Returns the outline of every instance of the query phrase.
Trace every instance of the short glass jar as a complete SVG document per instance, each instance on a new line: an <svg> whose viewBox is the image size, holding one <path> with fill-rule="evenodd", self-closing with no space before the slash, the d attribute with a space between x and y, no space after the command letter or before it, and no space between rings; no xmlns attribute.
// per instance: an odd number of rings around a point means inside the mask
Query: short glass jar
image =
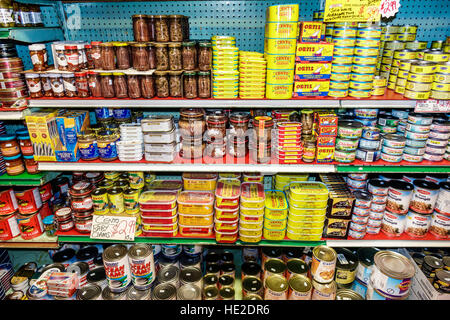
<svg viewBox="0 0 450 320"><path fill-rule="evenodd" d="M155 84L156 92L156 96L160 98L166 98L170 96L170 92L169 81L168 72L166 71L156 71L154 72Z"/></svg>
<svg viewBox="0 0 450 320"><path fill-rule="evenodd" d="M118 98L128 98L128 93L126 75L123 73L113 73L114 79L113 77L114 87L115 97Z"/></svg>
<svg viewBox="0 0 450 320"><path fill-rule="evenodd" d="M184 158L191 159L195 159L203 157L203 154L205 150L206 146L205 142L201 138L195 139L183 138L181 142L181 156Z"/></svg>
<svg viewBox="0 0 450 320"><path fill-rule="evenodd" d="M64 93L66 97L76 97L77 95L77 90L75 78L74 74L72 73L66 74L68 73L63 73L65 74L62 74L64 89Z"/></svg>
<svg viewBox="0 0 450 320"><path fill-rule="evenodd" d="M21 152L19 143L16 138L16 134L7 134L5 135L1 135L0 138L0 150L1 154L5 157L14 157L18 155L20 155Z"/></svg>
<svg viewBox="0 0 450 320"><path fill-rule="evenodd" d="M77 72L73 75L75 75L75 82L76 86L77 94L78 97L83 98L89 97L89 87L88 83L87 72Z"/></svg>
<svg viewBox="0 0 450 320"><path fill-rule="evenodd" d="M76 72L81 70L79 61L80 63L78 48L76 45L65 45L65 54L67 62L67 71L74 72Z"/></svg>
<svg viewBox="0 0 450 320"><path fill-rule="evenodd" d="M19 140L20 150L23 156L33 156L34 154L33 145L30 138L29 134L27 133L28 134L19 135L17 138L18 142Z"/></svg>
<svg viewBox="0 0 450 320"><path fill-rule="evenodd" d="M92 41L91 44L91 56L93 60L94 65L94 69L100 70L102 69L101 50L101 41Z"/></svg>
<svg viewBox="0 0 450 320"><path fill-rule="evenodd" d="M36 71L45 71L47 68L47 52L45 44L33 44L28 46L29 51L32 64L33 64L33 70Z"/></svg>
<svg viewBox="0 0 450 320"><path fill-rule="evenodd" d="M148 27L148 16L146 15L141 14L137 14L132 16L134 40L138 42L145 42L150 41L150 39Z"/></svg>
<svg viewBox="0 0 450 320"><path fill-rule="evenodd" d="M198 74L198 97L203 98L210 98L211 96L211 75L210 71L199 71Z"/></svg>
<svg viewBox="0 0 450 320"><path fill-rule="evenodd" d="M27 173L32 174L36 174L40 172L38 169L38 163L34 158L34 156L25 156L24 154L23 159Z"/></svg>
<svg viewBox="0 0 450 320"><path fill-rule="evenodd" d="M183 30L183 15L171 15L169 16L170 34L170 41L173 42L179 42L183 41L183 35L184 37Z"/></svg>
<svg viewBox="0 0 450 320"><path fill-rule="evenodd" d="M64 86L62 76L59 74L50 74L49 78L50 78L51 85L53 96L54 97L64 97Z"/></svg>
<svg viewBox="0 0 450 320"><path fill-rule="evenodd" d="M25 172L25 167L20 154L15 156L9 157L4 156L3 158L4 158L6 169L6 173L11 176L13 176L21 174Z"/></svg>
<svg viewBox="0 0 450 320"><path fill-rule="evenodd" d="M36 98L40 98L43 96L42 89L41 79L38 73L25 73L25 78L28 89L30 96L30 98L34 99Z"/></svg>
<svg viewBox="0 0 450 320"><path fill-rule="evenodd" d="M89 161L95 160L99 158L99 153L97 145L97 139L95 131L91 130L87 130L80 132L77 137L78 141L78 145L80 153L80 157L82 160Z"/></svg>
<svg viewBox="0 0 450 320"><path fill-rule="evenodd" d="M209 42L199 42L198 57L198 69L201 71L210 71L212 66L212 44Z"/></svg>
<svg viewBox="0 0 450 320"><path fill-rule="evenodd" d="M178 71L182 70L183 67L182 62L182 54L181 43L169 43L168 46L169 66L170 71Z"/></svg>
<svg viewBox="0 0 450 320"><path fill-rule="evenodd" d="M128 74L127 77L128 97L134 99L141 98L141 90L140 86L139 75L136 75Z"/></svg>
<svg viewBox="0 0 450 320"><path fill-rule="evenodd" d="M115 50L116 62L117 69L121 70L125 70L130 68L131 67L130 56L130 49L127 43L125 42L115 42L114 45Z"/></svg>
<svg viewBox="0 0 450 320"><path fill-rule="evenodd" d="M190 99L196 98L198 97L197 88L197 72L193 71L185 71L183 74L183 89L184 97Z"/></svg>
<svg viewBox="0 0 450 320"><path fill-rule="evenodd" d="M227 116L224 114L212 114L206 116L206 126L207 128L206 133L208 140L213 142L216 141L224 142L226 135L226 131L228 120Z"/></svg>

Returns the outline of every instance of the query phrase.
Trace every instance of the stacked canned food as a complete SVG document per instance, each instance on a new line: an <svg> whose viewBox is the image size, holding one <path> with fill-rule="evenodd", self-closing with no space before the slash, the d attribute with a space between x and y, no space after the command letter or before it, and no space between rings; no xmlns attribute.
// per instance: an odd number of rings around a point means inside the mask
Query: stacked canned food
<svg viewBox="0 0 450 320"><path fill-rule="evenodd" d="M117 142L117 146L118 158L121 161L138 161L142 160L144 152L143 151L143 135L141 127L141 124L135 123L120 124L120 141Z"/></svg>
<svg viewBox="0 0 450 320"><path fill-rule="evenodd" d="M334 157L335 161L345 163L349 163L354 161L356 157L356 153L363 130L363 124L358 121L338 121L338 131L336 140L336 144L334 153Z"/></svg>
<svg viewBox="0 0 450 320"><path fill-rule="evenodd" d="M266 67L267 63L262 53L255 52L239 51L239 97L245 99L252 98L263 99L265 95Z"/></svg>
<svg viewBox="0 0 450 320"><path fill-rule="evenodd" d="M267 7L266 12L264 55L267 62L267 74L265 90L265 97L271 99L292 99L294 74L296 45L296 41L298 34L299 4L291 4L289 5L279 5Z"/></svg>
<svg viewBox="0 0 450 320"><path fill-rule="evenodd" d="M361 122L363 125L361 136L359 140L358 146L355 157L357 159L366 162L371 162L379 160L380 156L381 140L381 132L380 128L376 126L378 110L376 109L354 109L355 120Z"/></svg>
<svg viewBox="0 0 450 320"><path fill-rule="evenodd" d="M145 160L151 162L171 162L173 161L178 150L179 150L178 139L175 129L174 120L172 115L163 116L165 115L150 115L141 120L141 128L143 135L144 148L145 156Z"/></svg>
<svg viewBox="0 0 450 320"><path fill-rule="evenodd" d="M259 242L262 238L263 232L263 225L265 210L265 193L263 184L259 182L242 182L241 187L240 205L239 212L240 212L239 219L239 238L242 242L251 243Z"/></svg>
<svg viewBox="0 0 450 320"><path fill-rule="evenodd" d="M205 131L206 127L205 114L205 110L201 109L193 108L187 109L181 109L178 124L179 133L181 137L181 156L185 158L192 159L200 158L203 156L205 148L205 143L203 140L203 135Z"/></svg>
<svg viewBox="0 0 450 320"><path fill-rule="evenodd" d="M279 163L300 163L302 159L303 154L302 131L302 124L300 121L296 122L292 121L277 121L276 124L274 142L276 153L277 158L279 161Z"/></svg>
<svg viewBox="0 0 450 320"><path fill-rule="evenodd" d="M0 25L2 28L19 27L39 27L44 26L42 18L42 14L41 9L39 5L29 4L25 4L13 1L7 1L2 4L3 15L0 20Z"/></svg>
<svg viewBox="0 0 450 320"><path fill-rule="evenodd" d="M433 85L432 83L430 98L447 100L449 99L450 85L450 62L441 63L436 65L436 69L435 71Z"/></svg>
<svg viewBox="0 0 450 320"><path fill-rule="evenodd" d="M214 220L214 229L216 236L216 241L222 243L234 242L238 239L239 219L239 214L241 190L241 183L238 177L232 176L225 178L220 178L217 182L215 193L215 202L214 209L215 213Z"/></svg>
<svg viewBox="0 0 450 320"><path fill-rule="evenodd" d="M26 98L30 95L29 90L26 85L27 79L26 80L21 72L24 71L24 66L22 61L18 56L14 43L5 42L0 44L0 97L2 104L2 108L15 109L24 109L28 104ZM38 89L32 88L35 92Z"/></svg>
<svg viewBox="0 0 450 320"><path fill-rule="evenodd" d="M264 223L263 234L265 239L272 240L281 240L285 238L286 234L288 212L289 204L287 200L286 196L284 192L280 190L265 190L265 200L264 219Z"/></svg>
<svg viewBox="0 0 450 320"><path fill-rule="evenodd" d="M287 195L288 193L287 199L289 204L287 230L287 237L292 240L300 240L317 241L321 238L324 225L325 214L327 210L327 206L329 197L329 191L326 185L321 182L292 182L284 188L288 188Z"/></svg>
<svg viewBox="0 0 450 320"><path fill-rule="evenodd" d="M426 147L428 138L430 134L431 125L434 118L425 114L414 113L410 112L408 116L405 133L406 142L406 147L407 155L403 157L410 162L419 162L423 159L429 160L433 157L432 153L435 148L432 146L428 148ZM442 154L434 155L442 160L445 152L445 148L444 146ZM437 148L435 152L439 152L441 150ZM429 154L425 155L427 150ZM445 144L446 147L448 139ZM435 142L439 143L438 141Z"/></svg>
<svg viewBox="0 0 450 320"><path fill-rule="evenodd" d="M11 176L19 175L25 172L25 171L30 174L35 174L40 172L38 169L37 163L34 159L34 149L32 145L28 131L26 128L18 128L14 134L7 134L4 131L0 136L0 152L2 156L1 163L2 171Z"/></svg>
<svg viewBox="0 0 450 320"><path fill-rule="evenodd" d="M212 67L213 71L213 98L237 98L239 94L239 49L236 45L236 41L235 37L223 36L213 36L212 38L213 59L213 63Z"/></svg>

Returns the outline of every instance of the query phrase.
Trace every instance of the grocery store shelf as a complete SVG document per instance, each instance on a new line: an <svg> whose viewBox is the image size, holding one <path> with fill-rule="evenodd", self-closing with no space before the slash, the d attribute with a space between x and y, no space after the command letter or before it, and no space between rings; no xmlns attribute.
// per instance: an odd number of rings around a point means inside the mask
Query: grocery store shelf
<svg viewBox="0 0 450 320"><path fill-rule="evenodd" d="M26 172L16 176L10 176L6 174L0 176L0 186L40 186L54 179L59 176L61 172L48 171L50 172L42 172L35 174L30 174Z"/></svg>
<svg viewBox="0 0 450 320"><path fill-rule="evenodd" d="M164 172L257 172L267 174L299 172L324 173L331 173L336 171L334 165L294 164L222 164L212 163L208 164L202 163L152 163L144 162L132 163L116 161L114 162L89 162L39 162L39 170L44 171L126 171L141 171Z"/></svg>
<svg viewBox="0 0 450 320"><path fill-rule="evenodd" d="M336 166L336 172L341 173L448 173L450 170L450 161L445 160L438 162L427 161L425 160L419 163L413 163L405 161L401 161L400 163L392 163L381 160L371 163L365 163L359 160L355 160L352 164L346 165L340 164Z"/></svg>
<svg viewBox="0 0 450 320"><path fill-rule="evenodd" d="M31 43L45 42L59 40L64 40L64 35L62 29L58 27L32 27L28 28L24 27L12 27L10 28L0 28L0 39L8 39L22 42Z"/></svg>
<svg viewBox="0 0 450 320"><path fill-rule="evenodd" d="M410 108L414 108L416 105L416 100L382 100L374 99L372 100L361 99L357 100L340 100L341 108L384 108L389 109Z"/></svg>
<svg viewBox="0 0 450 320"><path fill-rule="evenodd" d="M0 241L0 248L16 249L23 248L28 248L33 249L31 248L42 249L52 249L59 248L58 237L48 237L45 233L40 236L30 240L24 240L19 236L13 239L6 241Z"/></svg>
<svg viewBox="0 0 450 320"><path fill-rule="evenodd" d="M397 239L389 240L351 240L345 239L343 240L326 240L326 245L332 247L373 247L390 248L413 247L437 247L441 248L446 247L450 247L450 242L443 240L395 240Z"/></svg>
<svg viewBox="0 0 450 320"><path fill-rule="evenodd" d="M22 120L26 118L24 117L31 114L31 110L29 109L20 110L8 111L4 111L4 109L2 110L0 110L0 120Z"/></svg>
<svg viewBox="0 0 450 320"><path fill-rule="evenodd" d="M157 108L181 108L188 107L217 108L224 108L228 107L237 108L292 108L309 107L336 108L340 108L339 100L315 99L298 99L280 100L258 99L179 99L175 98L129 99L105 99L91 98L87 99L71 98L63 98L61 99L54 98L50 99L30 99L29 102L30 107L70 108L86 108L109 107Z"/></svg>

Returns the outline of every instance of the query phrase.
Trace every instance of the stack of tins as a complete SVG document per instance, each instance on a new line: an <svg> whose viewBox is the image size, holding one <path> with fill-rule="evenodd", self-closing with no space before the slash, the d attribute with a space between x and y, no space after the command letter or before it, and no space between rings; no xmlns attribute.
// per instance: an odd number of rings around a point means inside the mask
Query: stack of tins
<svg viewBox="0 0 450 320"><path fill-rule="evenodd" d="M14 43L6 42L8 43L0 43L0 93L1 107L11 109L22 109L26 108L28 104L26 99L29 95L29 93L25 83L25 79L23 74L24 68L22 60L18 56L17 51ZM40 45L31 45L35 47ZM40 87L35 89L40 90Z"/></svg>
<svg viewBox="0 0 450 320"><path fill-rule="evenodd" d="M374 78L379 51L381 32L380 26L376 24L359 23L356 32L356 38L353 56L350 82L349 87L349 96L353 97L366 98L370 97L372 93Z"/></svg>
<svg viewBox="0 0 450 320"><path fill-rule="evenodd" d="M326 185L321 182L308 182L296 181L289 184L286 188L288 194L287 199L289 204L287 230L287 237L292 240L319 241L322 235L329 196L329 191Z"/></svg>
<svg viewBox="0 0 450 320"><path fill-rule="evenodd" d="M434 76L434 79L431 90L430 98L442 100L450 100L450 62L445 62L437 64Z"/></svg>
<svg viewBox="0 0 450 320"><path fill-rule="evenodd" d="M265 93L267 99L288 99L292 98L296 47L298 31L299 7L298 3L289 5L283 5L269 6L266 10L265 39L264 44L264 56L267 62L266 90Z"/></svg>
<svg viewBox="0 0 450 320"><path fill-rule="evenodd" d="M277 147L276 150L276 154L278 161L282 164L293 163L293 164L301 162L303 153L302 132L302 123L298 121L299 122L289 121L277 121L276 124L275 137L274 142Z"/></svg>
<svg viewBox="0 0 450 320"><path fill-rule="evenodd" d="M107 283L107 287L102 291L102 296L115 295L126 295L125 292L131 284L135 289L145 291L150 297L150 288L155 279L155 265L152 247L146 244L135 244L128 249L125 245L119 244L115 244L105 249L102 255Z"/></svg>
<svg viewBox="0 0 450 320"><path fill-rule="evenodd" d="M42 220L48 216L52 215L49 201L53 195L51 183L48 183L40 187L11 189L11 188L0 191L0 201L3 205L0 209L0 239L3 241L12 239L20 235L25 240L29 240L37 237L43 234L44 230L44 225Z"/></svg>
<svg viewBox="0 0 450 320"><path fill-rule="evenodd" d="M377 119L378 109L354 109L355 120L363 123L363 126L361 135L356 152L355 158L362 161L367 162L372 162L378 160L380 157L381 139L380 128L376 127Z"/></svg>
<svg viewBox="0 0 450 320"><path fill-rule="evenodd" d="M214 228L217 242L231 243L236 241L238 236L239 218L239 213L241 190L241 183L239 179L231 178L222 178L217 181L215 193L215 203L214 210L215 208Z"/></svg>
<svg viewBox="0 0 450 320"><path fill-rule="evenodd" d="M253 98L256 99L263 99L265 96L265 89L266 71L267 63L262 53L255 52L239 51L239 71L240 75L239 84L239 97L245 99Z"/></svg>
<svg viewBox="0 0 450 320"><path fill-rule="evenodd" d="M192 237L206 236L207 237L213 235L214 225L214 193L217 187L217 173L184 173L182 177L184 190L180 194L177 201L178 205L179 227L180 235Z"/></svg>
<svg viewBox="0 0 450 320"><path fill-rule="evenodd" d="M265 191L265 200L264 219L264 223L263 234L265 239L270 240L283 240L286 235L287 220L288 212L289 205L285 194L283 191L270 189Z"/></svg>
<svg viewBox="0 0 450 320"><path fill-rule="evenodd" d="M332 33L332 41L334 45L332 63L330 89L329 95L335 97L344 97L348 96L355 48L358 23L356 22L341 22L337 23L334 23L333 27L329 33Z"/></svg>
<svg viewBox="0 0 450 320"><path fill-rule="evenodd" d="M239 84L238 55L239 48L235 47L236 41L235 37L223 36L213 36L211 41L213 46L213 98L237 98L238 96Z"/></svg>
<svg viewBox="0 0 450 320"><path fill-rule="evenodd" d="M356 157L356 151L358 147L360 138L361 138L363 129L363 124L358 121L338 121L338 130L335 147L334 158L335 161L343 163L350 163L354 161Z"/></svg>
<svg viewBox="0 0 450 320"><path fill-rule="evenodd" d="M252 243L256 243L261 240L263 233L263 225L265 210L265 193L263 184L258 182L243 182L241 185L240 206L239 227L239 239L243 242Z"/></svg>
<svg viewBox="0 0 450 320"><path fill-rule="evenodd" d="M389 81L395 82L394 92L404 95L407 89L411 91L421 91L425 89L426 92L426 87L422 87L414 82L411 82L412 77L408 77L411 70L411 65L419 62L418 57L417 50L405 49L403 50L396 50L395 49L392 64Z"/></svg>
<svg viewBox="0 0 450 320"><path fill-rule="evenodd" d="M404 150L406 151L403 156L404 160L411 162L419 162L424 159L429 160L431 159L439 161L443 159L443 154L445 153L445 149L448 140L445 141L445 146L437 147L439 146L433 146L427 147L427 141L429 137L432 123L433 121L433 117L423 114L410 112L408 116L404 135L406 140ZM439 144L440 140L436 140L435 143Z"/></svg>

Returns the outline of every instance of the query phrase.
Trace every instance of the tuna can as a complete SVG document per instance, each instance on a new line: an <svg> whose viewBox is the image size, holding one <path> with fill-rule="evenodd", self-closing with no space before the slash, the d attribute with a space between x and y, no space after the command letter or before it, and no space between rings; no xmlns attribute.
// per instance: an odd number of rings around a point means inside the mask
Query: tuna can
<svg viewBox="0 0 450 320"><path fill-rule="evenodd" d="M404 148L406 144L406 138L402 136L394 134L384 134L386 135L382 135L382 145L393 148Z"/></svg>
<svg viewBox="0 0 450 320"><path fill-rule="evenodd" d="M223 274L225 275L220 275L218 281L218 285L219 289L223 287L232 286L233 286L235 282L235 278L229 275Z"/></svg>
<svg viewBox="0 0 450 320"><path fill-rule="evenodd" d="M439 185L440 189L437 200L436 201L435 210L439 213L443 214L450 215L450 183L448 182L440 182Z"/></svg>
<svg viewBox="0 0 450 320"><path fill-rule="evenodd" d="M288 300L309 300L311 299L312 289L312 284L308 277L304 275L296 274L290 278L288 282L289 286L288 296Z"/></svg>
<svg viewBox="0 0 450 320"><path fill-rule="evenodd" d="M402 160L409 162L417 163L422 162L423 158L423 155L413 155L405 153L402 156Z"/></svg>
<svg viewBox="0 0 450 320"><path fill-rule="evenodd" d="M409 146L405 146L403 153L405 154L418 156L422 156L425 152L425 148L414 148Z"/></svg>
<svg viewBox="0 0 450 320"><path fill-rule="evenodd" d="M121 244L117 244L109 247L105 249L102 255L108 286L111 290L111 292L115 293L124 292L127 288L131 282L131 275L130 268L128 260L128 250L126 246Z"/></svg>
<svg viewBox="0 0 450 320"><path fill-rule="evenodd" d="M234 288L230 286L231 287L223 287L219 289L219 300L235 300L235 290Z"/></svg>
<svg viewBox="0 0 450 320"><path fill-rule="evenodd" d="M150 300L151 298L151 290L149 289L145 290L137 289L136 287L132 286L127 292L127 300Z"/></svg>
<svg viewBox="0 0 450 320"><path fill-rule="evenodd" d="M378 128L380 128L380 132L383 134L393 134L397 132L397 127L393 126L382 126L378 125Z"/></svg>
<svg viewBox="0 0 450 320"><path fill-rule="evenodd" d="M366 184L366 181L356 180L349 178L347 178L347 182L346 180L348 186L355 189L364 189Z"/></svg>
<svg viewBox="0 0 450 320"><path fill-rule="evenodd" d="M336 300L365 300L359 293L353 290L349 289L338 289L336 293Z"/></svg>
<svg viewBox="0 0 450 320"><path fill-rule="evenodd" d="M360 208L366 209L370 208L372 200L372 196L370 193L363 191L358 191L354 193L355 199L354 206Z"/></svg>
<svg viewBox="0 0 450 320"><path fill-rule="evenodd" d="M298 258L291 258L286 262L287 270L287 278L288 280L297 275L302 275L306 276L307 275L309 270L308 266L302 259Z"/></svg>
<svg viewBox="0 0 450 320"><path fill-rule="evenodd" d="M354 81L367 82L371 82L371 85L373 85L374 74L364 74L352 73L351 76L350 80Z"/></svg>
<svg viewBox="0 0 450 320"><path fill-rule="evenodd" d="M369 219L369 215L361 216L357 214L353 213L352 216L352 220L351 220L354 224L355 225L362 225L360 226L366 225ZM363 227L362 229L364 229Z"/></svg>
<svg viewBox="0 0 450 320"><path fill-rule="evenodd" d="M414 192L410 204L410 209L414 210L415 212L425 214L431 214L435 206L439 193L440 188L438 184L424 180L416 180L413 182L414 188Z"/></svg>
<svg viewBox="0 0 450 320"><path fill-rule="evenodd" d="M360 149L371 150L378 150L381 144L381 140L370 140L368 139L363 138L359 139L359 147Z"/></svg>
<svg viewBox="0 0 450 320"><path fill-rule="evenodd" d="M333 72L332 70L332 73L330 77L330 80L335 81L349 81L351 77L351 75L350 71L348 72L338 73L340 72Z"/></svg>
<svg viewBox="0 0 450 320"><path fill-rule="evenodd" d="M311 274L313 279L321 283L329 283L333 281L335 272L336 264L336 251L329 247L322 245L314 247L313 252L311 266Z"/></svg>
<svg viewBox="0 0 450 320"><path fill-rule="evenodd" d="M379 140L380 138L380 129L376 127L363 127L362 132L361 138L368 140Z"/></svg>
<svg viewBox="0 0 450 320"><path fill-rule="evenodd" d="M155 272L155 267L154 262L153 251L151 247L145 244L135 244L129 249L128 256L128 260L130 268L131 274L131 279L135 288L139 290L148 290L151 286L154 280Z"/></svg>
<svg viewBox="0 0 450 320"><path fill-rule="evenodd" d="M406 143L404 144L408 147L419 148L424 148L426 145L426 140L420 140L410 139L406 139ZM405 133L406 135L406 132Z"/></svg>
<svg viewBox="0 0 450 320"><path fill-rule="evenodd" d="M250 261L248 262L244 262L241 266L241 278L244 278L248 276L254 276L259 278L261 274L261 267L259 264L255 262Z"/></svg>
<svg viewBox="0 0 450 320"><path fill-rule="evenodd" d="M404 95L406 98L418 100L425 100L429 99L431 92L421 92L413 91L406 89Z"/></svg>
<svg viewBox="0 0 450 320"><path fill-rule="evenodd" d="M202 282L203 278L201 270L197 268L193 267L188 267L183 269L182 269L180 273L180 283L183 284L192 284L199 287L202 287Z"/></svg>
<svg viewBox="0 0 450 320"><path fill-rule="evenodd" d="M401 148L392 148L385 145L383 145L381 149L381 151L383 154L395 156L401 156L403 153L403 149Z"/></svg>
<svg viewBox="0 0 450 320"><path fill-rule="evenodd" d="M406 220L405 233L413 237L423 237L428 233L431 223L431 217L430 215L426 215L414 212L415 211L409 211L407 215Z"/></svg>
<svg viewBox="0 0 450 320"><path fill-rule="evenodd" d="M441 100L450 100L450 93L447 91L443 91L431 90L430 97L431 98Z"/></svg>
<svg viewBox="0 0 450 320"><path fill-rule="evenodd" d="M366 233L366 231L357 231L352 228L352 223L351 221L350 226L348 233L348 236L354 239L361 239L365 237Z"/></svg>
<svg viewBox="0 0 450 320"><path fill-rule="evenodd" d="M355 151L344 151L335 149L334 156L334 160L338 162L345 163L350 163L354 161L356 156L356 155Z"/></svg>
<svg viewBox="0 0 450 320"><path fill-rule="evenodd" d="M214 285L210 285L205 287L204 287L202 291L202 295L204 300L218 300L219 296L219 289Z"/></svg>
<svg viewBox="0 0 450 320"><path fill-rule="evenodd" d="M78 300L101 300L102 294L102 288L99 286L95 284L88 284L82 288L78 289L76 296L77 301Z"/></svg>
<svg viewBox="0 0 450 320"><path fill-rule="evenodd" d="M311 298L311 300L335 300L336 296L337 287L335 281L331 281L330 283L325 283L325 284L317 282L313 278L312 282L313 290Z"/></svg>
<svg viewBox="0 0 450 320"><path fill-rule="evenodd" d="M77 251L76 256L77 260L85 262L89 265L89 269L92 270L95 266L94 262L94 258L98 255L98 248L94 246L86 246Z"/></svg>
<svg viewBox="0 0 450 320"><path fill-rule="evenodd" d="M11 215L0 215L0 241L5 241L10 240L18 236L21 232L15 215L13 214L9 214Z"/></svg>
<svg viewBox="0 0 450 320"><path fill-rule="evenodd" d="M381 155L380 151L367 150L363 149L357 149L356 151L355 158L365 162L373 162L379 160Z"/></svg>
<svg viewBox="0 0 450 320"><path fill-rule="evenodd" d="M398 180L390 180L389 185L388 196L386 204L386 209L393 213L400 214L402 215L407 213L413 194L414 187L413 184L404 181Z"/></svg>
<svg viewBox="0 0 450 320"><path fill-rule="evenodd" d="M332 97L339 98L346 97L348 94L348 90L336 89L330 89L328 93L328 95Z"/></svg>
<svg viewBox="0 0 450 320"><path fill-rule="evenodd" d="M217 275L213 274L204 274L202 282L204 287L211 286L217 286L219 277Z"/></svg>
<svg viewBox="0 0 450 320"><path fill-rule="evenodd" d="M382 126L391 126L389 127L397 126L399 121L399 119L394 117L390 115L383 115L378 118L378 124Z"/></svg>
<svg viewBox="0 0 450 320"><path fill-rule="evenodd" d="M362 129L363 125L360 122L356 121L341 121L339 122L338 131L338 136L345 139L356 139L362 136Z"/></svg>
<svg viewBox="0 0 450 320"><path fill-rule="evenodd" d="M124 203L124 199L123 192L122 188L116 187L114 187L108 190L109 207L109 210L111 214L119 214L123 212L124 212L125 208Z"/></svg>
<svg viewBox="0 0 450 320"><path fill-rule="evenodd" d="M282 259L282 252L281 248L265 247L261 249L261 264L264 265L267 260L271 258Z"/></svg>
<svg viewBox="0 0 450 320"><path fill-rule="evenodd" d="M153 289L152 296L152 300L176 300L177 294L177 289L173 284L169 283L160 283Z"/></svg>
<svg viewBox="0 0 450 320"><path fill-rule="evenodd" d="M348 176L348 178L355 180L364 181L366 181L368 177L368 174L366 173L349 173Z"/></svg>
<svg viewBox="0 0 450 320"><path fill-rule="evenodd" d="M426 255L423 260L423 262L421 268L424 274L427 278L434 278L437 270L442 270L444 266L442 260L434 256L430 255Z"/></svg>
<svg viewBox="0 0 450 320"><path fill-rule="evenodd" d="M93 191L91 195L93 203L93 206L95 214L105 214L109 213L109 205L107 189L102 188L98 188Z"/></svg>
<svg viewBox="0 0 450 320"><path fill-rule="evenodd" d="M263 294L263 285L262 281L258 278L253 276L247 276L249 277L245 277L242 281L242 296L245 297L252 294L256 294L260 296Z"/></svg>
<svg viewBox="0 0 450 320"><path fill-rule="evenodd" d="M264 300L287 300L289 286L288 282L284 276L276 274L272 274L265 281Z"/></svg>
<svg viewBox="0 0 450 320"><path fill-rule="evenodd" d="M177 291L177 300L201 300L202 296L202 292L201 288L193 284L187 283L189 284L184 284L179 287Z"/></svg>
<svg viewBox="0 0 450 320"><path fill-rule="evenodd" d="M399 236L404 232L406 221L406 216L404 215L400 215L386 211L384 214L383 219L381 225L381 231L389 236Z"/></svg>
<svg viewBox="0 0 450 320"><path fill-rule="evenodd" d="M410 260L401 254L391 251L382 250L376 253L374 257L374 267L369 281L372 283L374 288L385 294L398 298L403 297L408 295L412 277L414 276L415 272L414 266Z"/></svg>
<svg viewBox="0 0 450 320"><path fill-rule="evenodd" d="M448 294L450 293L450 271L444 270L438 270L437 272L436 270L436 275L432 283L436 290L441 293Z"/></svg>
<svg viewBox="0 0 450 320"><path fill-rule="evenodd" d="M103 288L102 295L102 300L126 300L128 287L123 290L125 291L117 292L113 292L110 287L106 286L108 287Z"/></svg>
<svg viewBox="0 0 450 320"><path fill-rule="evenodd" d="M171 284L177 288L179 287L179 280L180 272L179 268L173 265L167 265L169 266L162 267L158 272L156 277L159 283L167 283Z"/></svg>

